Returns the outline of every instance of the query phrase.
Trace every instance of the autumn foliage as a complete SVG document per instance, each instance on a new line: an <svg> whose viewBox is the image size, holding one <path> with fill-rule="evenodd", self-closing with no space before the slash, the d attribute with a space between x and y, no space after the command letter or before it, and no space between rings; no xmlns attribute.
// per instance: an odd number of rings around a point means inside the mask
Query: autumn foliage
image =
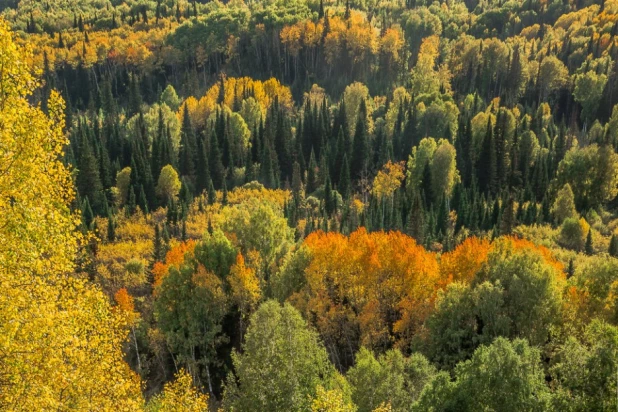
<svg viewBox="0 0 618 412"><path fill-rule="evenodd" d="M360 229L347 237L341 234L316 232L304 240L312 256L311 262L305 272L307 285L295 299L303 305L309 319L314 319L328 346L341 348L340 356L351 356L346 347L351 344L355 347L362 345L376 349L390 346L395 343L405 345L413 332L422 322L432 304L439 278L439 270L436 256L417 244L412 238L397 232L383 232L369 233L364 229Z"/></svg>
<svg viewBox="0 0 618 412"><path fill-rule="evenodd" d="M170 267L179 268L184 261L187 253L191 255L192 254L196 244L194 240L187 240L189 241L179 243L168 251L165 258L165 262L156 262L152 270L154 281L154 287L160 286L164 277L168 272Z"/></svg>

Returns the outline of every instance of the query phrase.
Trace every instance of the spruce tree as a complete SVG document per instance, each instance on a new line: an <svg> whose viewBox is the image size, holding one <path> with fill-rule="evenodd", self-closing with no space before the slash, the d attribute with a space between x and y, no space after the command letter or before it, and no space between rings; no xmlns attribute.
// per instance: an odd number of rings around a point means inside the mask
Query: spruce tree
<svg viewBox="0 0 618 412"><path fill-rule="evenodd" d="M347 155L344 155L341 170L340 178L338 187L339 191L342 196L344 200L349 198L351 191L352 187L351 186L350 169L348 161Z"/></svg>
<svg viewBox="0 0 618 412"><path fill-rule="evenodd" d="M573 277L573 276L575 272L573 257L569 261L568 268L567 266L566 274L567 280Z"/></svg>
<svg viewBox="0 0 618 412"><path fill-rule="evenodd" d="M618 258L618 236L614 233L611 238L608 251L610 256Z"/></svg>
<svg viewBox="0 0 618 412"><path fill-rule="evenodd" d="M359 179L367 172L369 156L369 139L367 127L367 115L366 104L364 100L361 100L360 106L353 144L352 157L350 166L351 170L351 176L355 179Z"/></svg>
<svg viewBox="0 0 618 412"><path fill-rule="evenodd" d="M585 246L585 253L590 256L593 255L594 251L593 248L592 233L592 229L589 229Z"/></svg>
<svg viewBox="0 0 618 412"><path fill-rule="evenodd" d="M416 240L417 244L424 244L425 238L425 213L423 209L422 201L421 197L419 193L413 194L412 204L408 215L407 228L407 234Z"/></svg>
<svg viewBox="0 0 618 412"><path fill-rule="evenodd" d="M210 156L209 160L210 170L210 176L215 187L221 188L225 177L225 169L222 162L221 152L216 134L213 132L210 139Z"/></svg>
<svg viewBox="0 0 618 412"><path fill-rule="evenodd" d="M76 180L77 188L81 196L90 198L88 199L94 213L100 214L103 210L103 202L106 200L103 192L103 186L99 175L100 171L97 160L88 141L84 139L81 149L81 154L78 165L79 172Z"/></svg>
<svg viewBox="0 0 618 412"><path fill-rule="evenodd" d="M164 256L164 247L163 240L161 234L160 226L157 224L155 224L154 238L153 245L153 255L152 253L153 262L159 262L163 260Z"/></svg>
<svg viewBox="0 0 618 412"><path fill-rule="evenodd" d="M217 198L216 192L212 179L209 179L208 186L208 203L211 205L217 202Z"/></svg>
<svg viewBox="0 0 618 412"><path fill-rule="evenodd" d="M116 238L115 231L115 224L113 218L111 214L108 214L107 238L108 242L114 242L115 238Z"/></svg>
<svg viewBox="0 0 618 412"><path fill-rule="evenodd" d="M183 112L183 118L181 130L181 136L179 152L179 169L181 176L194 176L195 172L195 161L194 157L197 152L195 134L189 115L187 106L185 104Z"/></svg>
<svg viewBox="0 0 618 412"><path fill-rule="evenodd" d="M483 142L480 155L477 164L477 174L480 190L485 193L490 193L494 194L497 186L497 168L495 142L493 136L493 129L490 118L488 120L486 132Z"/></svg>

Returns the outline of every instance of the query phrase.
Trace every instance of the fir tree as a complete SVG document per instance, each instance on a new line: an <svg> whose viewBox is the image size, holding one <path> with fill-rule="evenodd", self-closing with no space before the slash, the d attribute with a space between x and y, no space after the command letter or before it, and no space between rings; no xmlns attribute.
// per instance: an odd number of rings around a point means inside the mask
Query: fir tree
<svg viewBox="0 0 618 412"><path fill-rule="evenodd" d="M350 166L351 170L351 176L356 179L361 178L367 171L369 155L369 138L367 128L367 117L366 104L364 100L362 100L360 106L353 144L352 157Z"/></svg>
<svg viewBox="0 0 618 412"><path fill-rule="evenodd" d="M592 230L591 228L588 232L585 247L585 253L590 256L593 255L594 252L593 247L592 234Z"/></svg>
<svg viewBox="0 0 618 412"><path fill-rule="evenodd" d="M153 247L153 255L152 253L153 262L158 262L163 261L164 255L164 247L163 240L161 234L160 226L157 224L155 224Z"/></svg>
<svg viewBox="0 0 618 412"><path fill-rule="evenodd" d="M575 272L574 263L573 259L571 258L569 261L568 268L567 266L566 274L567 280L573 277Z"/></svg>
<svg viewBox="0 0 618 412"><path fill-rule="evenodd" d="M344 199L348 199L351 193L351 186L350 169L348 161L347 155L344 155L341 169L341 173L338 187L339 191Z"/></svg>
<svg viewBox="0 0 618 412"><path fill-rule="evenodd" d="M477 163L477 174L480 188L482 192L494 194L497 187L497 171L496 150L493 135L493 127L491 123L491 119L488 119L487 128L483 142L479 159Z"/></svg>
<svg viewBox="0 0 618 412"><path fill-rule="evenodd" d="M116 238L115 229L115 224L113 218L111 214L108 214L107 238L108 242L114 242L115 238Z"/></svg>
<svg viewBox="0 0 618 412"><path fill-rule="evenodd" d="M608 251L610 256L618 258L618 236L614 233L611 238Z"/></svg>

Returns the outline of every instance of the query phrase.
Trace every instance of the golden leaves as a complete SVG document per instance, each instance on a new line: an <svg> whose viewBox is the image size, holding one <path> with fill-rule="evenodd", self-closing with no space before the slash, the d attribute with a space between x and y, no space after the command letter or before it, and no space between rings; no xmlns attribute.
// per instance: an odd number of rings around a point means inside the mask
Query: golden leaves
<svg viewBox="0 0 618 412"><path fill-rule="evenodd" d="M67 408L94 410L138 410L142 403L139 379L123 361L122 346L127 331L125 318L111 308L108 299L98 289L83 281L67 275L73 271L78 241L75 218L68 206L74 195L71 175L59 159L68 140L64 134L64 104L56 92L52 92L48 103L49 115L29 104L28 98L38 83L32 72L32 52L16 45L6 24L0 19L0 103L0 362L5 385L0 393L0 408L10 410L45 410Z"/></svg>
<svg viewBox="0 0 618 412"><path fill-rule="evenodd" d="M389 160L383 167L376 176L373 182L372 193L379 199L386 197L390 197L401 185L402 182L405 177L404 171L405 169L404 162L393 163Z"/></svg>

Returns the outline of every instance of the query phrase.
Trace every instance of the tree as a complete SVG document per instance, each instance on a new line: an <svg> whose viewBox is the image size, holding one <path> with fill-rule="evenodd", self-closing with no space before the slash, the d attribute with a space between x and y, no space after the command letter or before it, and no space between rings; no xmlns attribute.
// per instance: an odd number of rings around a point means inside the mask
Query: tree
<svg viewBox="0 0 618 412"><path fill-rule="evenodd" d="M225 218L223 226L224 230L235 235L243 252L254 250L258 251L263 261L262 273L269 275L272 266L278 258L283 256L293 241L293 233L279 206L266 201L255 199L224 209L223 214Z"/></svg>
<svg viewBox="0 0 618 412"><path fill-rule="evenodd" d="M404 347L427 315L438 279L438 268L435 256L426 251L411 238L398 232L379 232L369 233L362 227L348 237L335 233L314 232L305 239L305 246L309 249L311 260L305 270L305 284L294 302L306 310L306 316L316 325L339 367L344 367L353 363L354 351L363 346L373 350L385 350L392 345L393 340Z"/></svg>
<svg viewBox="0 0 618 412"><path fill-rule="evenodd" d="M365 348L361 348L357 354L355 364L346 374L352 388L352 399L360 412L370 412L384 404L390 404L393 411L408 411L421 393L422 389L433 377L437 372L425 357L417 353L408 358L404 357L399 350L390 350L376 359L372 353Z"/></svg>
<svg viewBox="0 0 618 412"><path fill-rule="evenodd" d="M538 75L537 84L539 91L539 102L546 100L549 94L557 90L567 84L568 80L568 75L569 73L567 68L556 56L551 55L543 58L539 68Z"/></svg>
<svg viewBox="0 0 618 412"><path fill-rule="evenodd" d="M146 412L162 412L176 410L176 411L197 412L208 411L208 396L201 393L194 388L191 376L185 370L181 369L176 375L173 382L166 383L162 392L151 399L146 406Z"/></svg>
<svg viewBox="0 0 618 412"><path fill-rule="evenodd" d="M613 234L610 240L609 248L608 252L610 256L618 258L618 235L614 234Z"/></svg>
<svg viewBox="0 0 618 412"><path fill-rule="evenodd" d="M470 266L475 273L469 286L461 283L450 284L437 298L434 311L427 320L428 339L426 348L430 359L444 366L453 366L458 362L467 359L479 344L490 344L498 335L510 338L524 337L533 345L545 343L549 335L549 329L560 322L564 280L563 267L551 257L548 251L527 241L507 237L495 240L484 259L468 262L464 259L461 266ZM470 275L463 275L463 281ZM450 261L449 266L457 263Z"/></svg>
<svg viewBox="0 0 618 412"><path fill-rule="evenodd" d="M311 412L356 412L357 410L356 406L348 399L346 397L342 390L336 389L327 390L323 387L319 385L316 392L316 396L313 400L311 406Z"/></svg>
<svg viewBox="0 0 618 412"><path fill-rule="evenodd" d="M14 410L45 410L71 408L90 410L123 409L139 410L143 404L139 379L123 360L122 345L127 333L126 322L122 314L111 309L108 297L88 282L70 274L74 272L79 235L76 229L76 217L69 206L74 197L72 177L60 159L67 141L64 132L64 104L58 92L51 91L45 114L39 106L30 105L33 93L40 83L32 73L32 50L18 45L4 20L0 19L0 104L0 138L2 149L0 153L0 238L0 328L3 338L0 343L3 388L0 394L2 408Z"/></svg>
<svg viewBox="0 0 618 412"><path fill-rule="evenodd" d="M176 91L173 86L170 84L166 86L166 87L161 94L160 99L161 104L165 104L173 111L177 111L181 103Z"/></svg>
<svg viewBox="0 0 618 412"><path fill-rule="evenodd" d="M317 333L309 329L298 311L288 304L281 305L274 301L267 301L252 315L241 354L235 352L232 357L235 371L229 375L225 389L223 402L225 410L257 410L278 411L309 410L312 400L316 396L318 384L326 388L329 379L334 373L334 369L328 360L326 351L319 341Z"/></svg>
<svg viewBox="0 0 618 412"><path fill-rule="evenodd" d="M353 143L352 155L350 164L351 174L353 178L358 179L362 177L364 173L367 173L370 146L366 119L367 113L365 100L362 100L360 104L359 115L358 113Z"/></svg>
<svg viewBox="0 0 618 412"><path fill-rule="evenodd" d="M238 306L241 318L240 330L241 342L244 330L244 322L256 307L261 297L261 292L260 283L253 269L246 266L242 254L238 253L235 264L231 267L228 279L231 289L232 301Z"/></svg>
<svg viewBox="0 0 618 412"><path fill-rule="evenodd" d="M434 153L431 163L431 176L432 190L434 199L440 199L444 197L450 198L454 186L459 180L459 173L457 169L456 152L455 147L446 140L441 138Z"/></svg>
<svg viewBox="0 0 618 412"><path fill-rule="evenodd" d="M205 233L203 238L195 247L194 253L197 261L205 267L209 271L213 273L223 281L229 276L231 267L234 263L238 253L236 249L231 242L219 228L210 232Z"/></svg>
<svg viewBox="0 0 618 412"><path fill-rule="evenodd" d="M571 148L558 166L555 183L559 188L569 183L574 194L577 210L586 210L590 208L595 208L614 198L618 195L618 154L613 151L611 147L593 144L583 148Z"/></svg>
<svg viewBox="0 0 618 412"><path fill-rule="evenodd" d="M589 229L588 232L586 240L585 249L585 253L590 256L591 255L594 253L592 237L592 229Z"/></svg>
<svg viewBox="0 0 618 412"><path fill-rule="evenodd" d="M570 185L567 182L557 194L556 198L552 207L551 212L553 214L556 224L561 225L567 218L577 218L578 215L575 206L574 195Z"/></svg>
<svg viewBox="0 0 618 412"><path fill-rule="evenodd" d="M161 170L158 181L156 189L157 194L164 203L175 199L180 191L181 185L182 185L177 172L171 165L165 165Z"/></svg>
<svg viewBox="0 0 618 412"><path fill-rule="evenodd" d="M222 329L221 323L227 311L228 300L223 288L223 282L215 274L208 270L201 264L195 264L191 257L185 256L186 261L177 266L170 266L167 273L155 290L154 313L160 329L163 333L166 341L170 348L176 356L176 360L185 366L195 381L201 382L202 377L207 379L209 391L213 392L209 366L215 359L217 346Z"/></svg>
<svg viewBox="0 0 618 412"><path fill-rule="evenodd" d="M588 71L588 72L574 76L574 86L573 95L574 99L582 105L582 117L587 122L592 122L594 119L602 97L603 91L607 82L608 78L605 74L597 74L596 71Z"/></svg>
<svg viewBox="0 0 618 412"><path fill-rule="evenodd" d="M476 350L470 360L459 364L455 369L455 380L451 381L448 373L442 372L424 389L419 400L414 406L414 411L439 410L462 410L543 411L551 409L551 394L545 380L539 349L532 347L523 339L517 339L512 342L504 338L498 338L490 346L483 346Z"/></svg>
<svg viewBox="0 0 618 412"><path fill-rule="evenodd" d="M118 190L119 198L119 202L121 206L127 203L129 194L129 189L131 185L131 167L126 167L117 173L116 178L116 186Z"/></svg>
<svg viewBox="0 0 618 412"><path fill-rule="evenodd" d="M590 227L584 218L579 219L575 218L566 218L563 222L560 228L559 242L564 247L578 251L584 251L586 245L587 239L586 237L590 230Z"/></svg>
<svg viewBox="0 0 618 412"><path fill-rule="evenodd" d="M404 167L403 162L399 163L393 163L389 162L385 164L382 170L380 170L374 179L372 189L373 194L379 199L386 197L390 198L398 188L400 188L405 175L404 174Z"/></svg>
<svg viewBox="0 0 618 412"><path fill-rule="evenodd" d="M554 393L554 406L556 410L575 411L600 410L611 410L617 407L618 402L615 395L617 384L615 371L618 363L618 331L615 327L595 318L586 328L582 341L572 336L568 337L565 342L558 347L550 369L550 374L555 385L556 389Z"/></svg>

